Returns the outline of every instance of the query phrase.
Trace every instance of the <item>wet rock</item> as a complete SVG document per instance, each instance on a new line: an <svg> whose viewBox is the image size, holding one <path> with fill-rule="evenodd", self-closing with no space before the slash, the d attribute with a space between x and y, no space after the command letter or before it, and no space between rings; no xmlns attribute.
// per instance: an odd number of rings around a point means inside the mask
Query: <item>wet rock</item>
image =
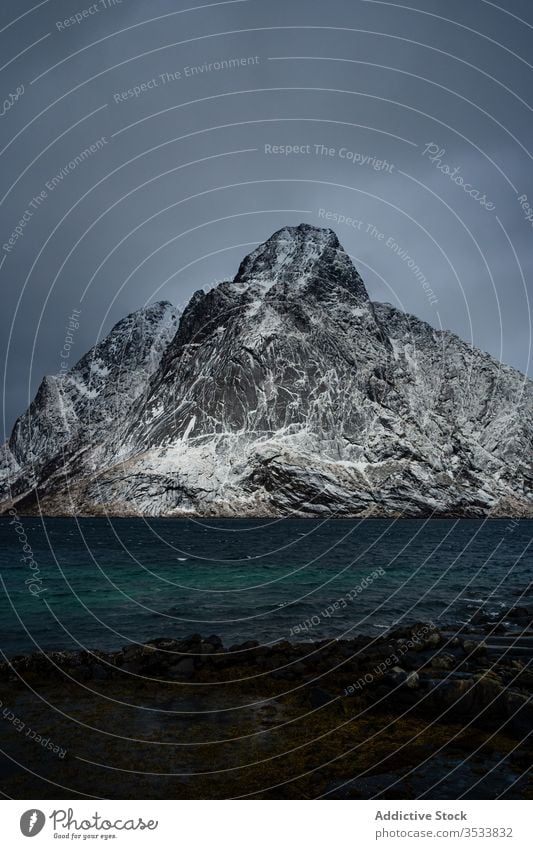
<svg viewBox="0 0 533 849"><path fill-rule="evenodd" d="M424 646L428 648L432 648L437 647L440 643L442 639L440 633L436 632L431 633L424 642Z"/></svg>
<svg viewBox="0 0 533 849"><path fill-rule="evenodd" d="M404 686L411 690L418 688L420 681L420 677L418 673L414 671L410 671L407 675L406 679L404 683Z"/></svg>
<svg viewBox="0 0 533 849"><path fill-rule="evenodd" d="M125 661L130 662L139 658L141 654L140 646L135 645L131 645L133 646L128 646L122 649L122 656Z"/></svg>
<svg viewBox="0 0 533 849"><path fill-rule="evenodd" d="M202 638L200 634L194 634L190 636L179 642L178 646L179 652L185 653L188 651L195 652L202 641Z"/></svg>
<svg viewBox="0 0 533 849"><path fill-rule="evenodd" d="M405 686L409 689L416 689L419 685L420 679L418 673L413 671L408 672L401 667L397 666L392 668L389 674L389 679L393 684Z"/></svg>
<svg viewBox="0 0 533 849"><path fill-rule="evenodd" d="M464 640L462 645L464 652L468 655L481 655L486 654L487 647L486 643L482 640L477 641L475 640Z"/></svg>
<svg viewBox="0 0 533 849"><path fill-rule="evenodd" d="M433 668L437 669L448 670L453 668L456 664L456 659L453 655L449 654L440 654L435 656L431 659L430 664Z"/></svg>
<svg viewBox="0 0 533 849"><path fill-rule="evenodd" d="M492 671L488 671L476 676L472 690L474 700L473 709L476 714L482 711L484 712L484 718L493 719L499 719L503 714L505 692L500 677Z"/></svg>
<svg viewBox="0 0 533 849"><path fill-rule="evenodd" d="M439 710L452 707L459 703L461 710L465 716L470 710L472 703L472 699L470 691L472 687L472 681L469 679L450 679L446 680L438 680L432 682L431 695L429 702L432 706Z"/></svg>

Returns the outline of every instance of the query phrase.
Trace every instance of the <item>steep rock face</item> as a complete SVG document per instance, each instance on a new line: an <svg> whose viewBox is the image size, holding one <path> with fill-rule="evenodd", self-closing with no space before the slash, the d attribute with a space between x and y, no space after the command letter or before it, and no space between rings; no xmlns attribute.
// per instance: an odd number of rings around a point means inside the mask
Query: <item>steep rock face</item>
<svg viewBox="0 0 533 849"><path fill-rule="evenodd" d="M370 303L364 284L333 232L302 225L280 230L243 260L234 280L194 295L176 327L170 305L160 305L159 331L121 365L110 337L77 365L81 372L69 375L69 406L65 407L65 388L46 378L33 404L39 415L38 440L17 423L9 445L10 454L23 469L20 509L34 510L35 495L27 492L36 484L41 508L50 513L68 512L165 515L194 513L225 515L339 514L343 515L506 514L531 515L533 386L524 376L467 345L451 333L440 331L388 305ZM61 462L44 463L49 427L55 427L63 446ZM27 450L41 464L33 479L27 475ZM97 383L90 379L96 362Z"/></svg>
<svg viewBox="0 0 533 849"><path fill-rule="evenodd" d="M345 419L353 429L358 411L346 403L354 387L364 384L387 345L387 339L378 322L361 280L332 231L317 230L305 225L298 228L284 228L243 262L233 283L224 283L208 293L199 292L192 298L143 406L144 421L133 428L132 438L137 448L169 444L176 439L239 433L252 437L305 428L310 433L336 433ZM344 408L340 422L337 406Z"/></svg>
<svg viewBox="0 0 533 849"><path fill-rule="evenodd" d="M133 313L117 323L108 336L87 353L72 369L61 375L44 377L35 398L26 412L16 422L8 444L3 447L3 476L0 480L5 495L24 492L57 469L61 471L75 455L79 470L83 469L85 456L92 452L91 463L104 462L122 427L132 405L142 392L158 367L170 339L175 333L178 317L176 309L169 302L161 302Z"/></svg>

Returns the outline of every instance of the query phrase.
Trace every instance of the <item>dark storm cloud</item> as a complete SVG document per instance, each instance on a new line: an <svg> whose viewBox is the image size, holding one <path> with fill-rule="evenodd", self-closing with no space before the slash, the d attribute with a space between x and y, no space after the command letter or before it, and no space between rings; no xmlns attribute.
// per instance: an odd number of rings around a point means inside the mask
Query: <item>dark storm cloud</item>
<svg viewBox="0 0 533 849"><path fill-rule="evenodd" d="M527 220L527 203L533 204L530 149L531 12L526 1L507 8L478 0L469 4L432 0L418 12L384 3L337 0L327 4L299 2L200 4L182 14L172 2L70 3L51 0L8 26L35 3L7 2L1 7L2 97L10 100L2 120L1 245L3 310L0 317L6 370L4 417L7 431L31 398L43 374L58 372L67 319L74 308L82 310L72 356L81 356L118 318L156 298L184 304L193 291L234 275L241 256L284 224L331 225L362 272L372 298L393 302L439 327L445 327L524 372L529 370L532 223Z"/></svg>

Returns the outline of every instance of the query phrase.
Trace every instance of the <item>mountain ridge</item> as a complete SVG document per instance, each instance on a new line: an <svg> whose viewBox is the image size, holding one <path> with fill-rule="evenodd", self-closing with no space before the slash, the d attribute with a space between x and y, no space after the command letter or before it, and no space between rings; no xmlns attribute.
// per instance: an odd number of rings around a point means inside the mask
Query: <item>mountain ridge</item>
<svg viewBox="0 0 533 849"><path fill-rule="evenodd" d="M332 231L305 224L282 228L243 259L233 280L194 294L181 315L166 301L127 316L67 374L59 395L71 405L60 411L53 378L45 378L29 410L18 420L3 450L0 471L0 508L63 515L216 515L220 516L533 515L531 452L533 441L533 384L524 375L472 347L449 331L440 331L392 306L371 302L362 279Z"/></svg>

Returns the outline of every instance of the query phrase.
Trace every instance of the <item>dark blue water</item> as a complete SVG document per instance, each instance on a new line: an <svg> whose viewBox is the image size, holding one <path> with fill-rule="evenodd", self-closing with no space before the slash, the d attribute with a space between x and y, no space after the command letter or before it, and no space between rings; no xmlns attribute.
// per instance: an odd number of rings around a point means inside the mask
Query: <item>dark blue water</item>
<svg viewBox="0 0 533 849"><path fill-rule="evenodd" d="M227 644L252 638L266 644L282 639L320 639L334 635L376 634L391 625L419 621L451 624L464 622L480 604L490 613L520 602L520 594L532 579L532 521L420 520L282 520L278 521L240 520L111 519L21 519L17 534L10 518L0 519L0 646L7 655L41 649L113 648L159 636L220 635Z"/></svg>

